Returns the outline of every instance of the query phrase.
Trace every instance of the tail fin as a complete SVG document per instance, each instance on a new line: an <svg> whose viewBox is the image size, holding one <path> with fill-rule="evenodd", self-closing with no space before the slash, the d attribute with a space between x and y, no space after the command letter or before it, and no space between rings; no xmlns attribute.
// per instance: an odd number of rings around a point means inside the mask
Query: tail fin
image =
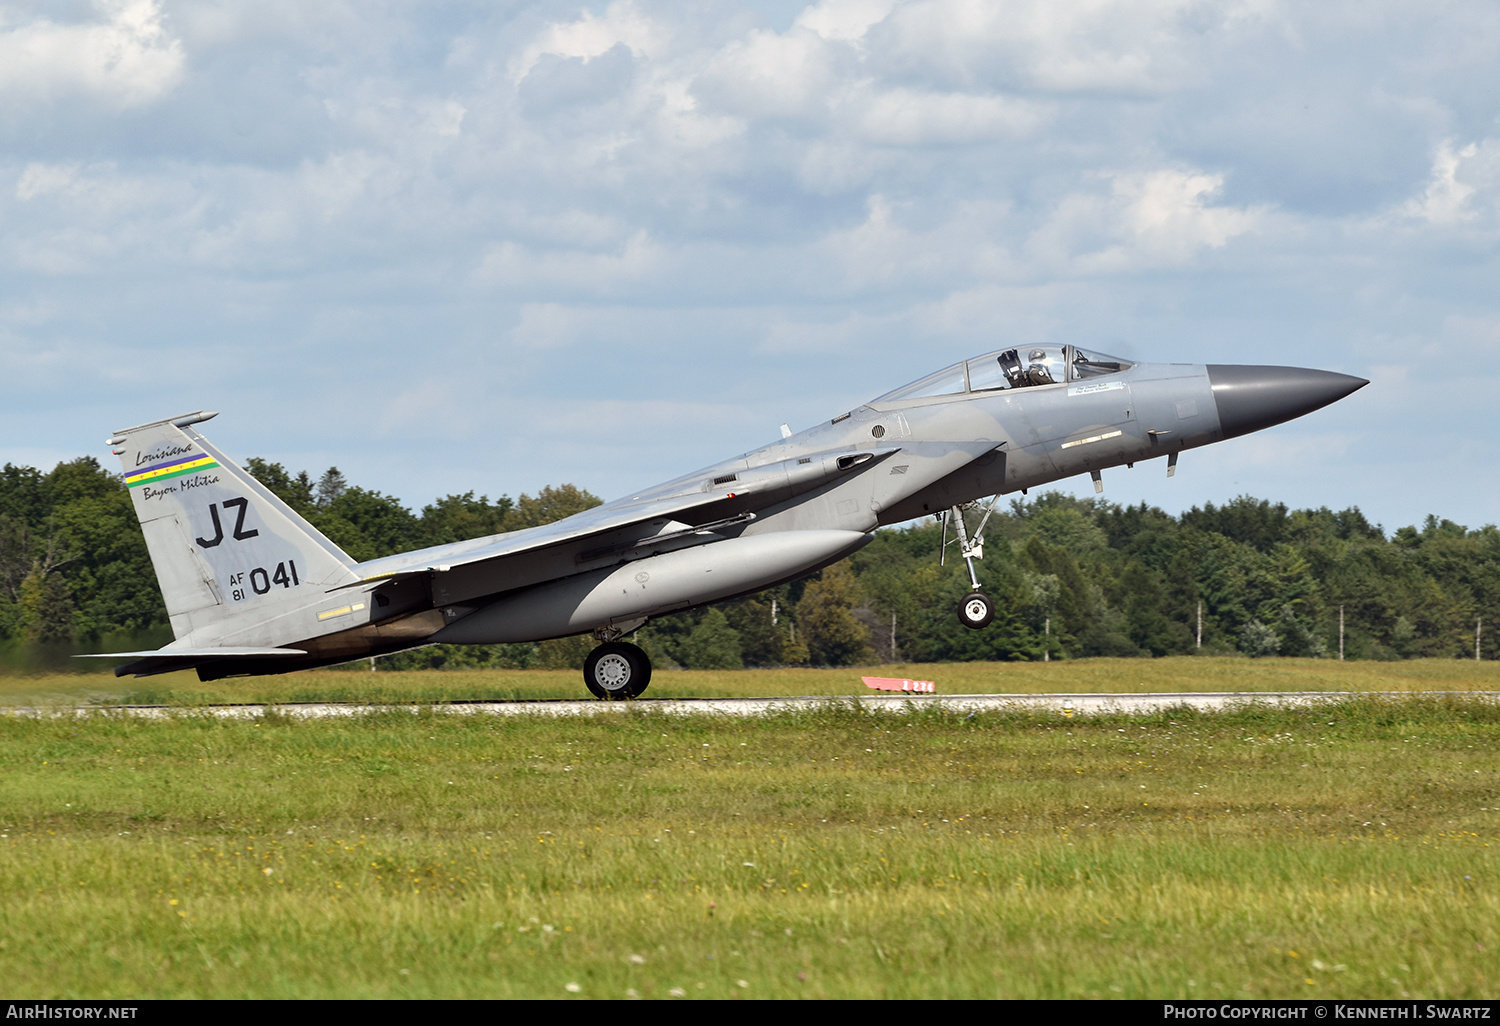
<svg viewBox="0 0 1500 1026"><path fill-rule="evenodd" d="M200 412L120 430L108 441L123 463L125 476L158 579L178 645L283 644L298 640L300 616L285 616L320 600L328 589L358 581L350 558L293 510L190 427L217 414Z"/></svg>

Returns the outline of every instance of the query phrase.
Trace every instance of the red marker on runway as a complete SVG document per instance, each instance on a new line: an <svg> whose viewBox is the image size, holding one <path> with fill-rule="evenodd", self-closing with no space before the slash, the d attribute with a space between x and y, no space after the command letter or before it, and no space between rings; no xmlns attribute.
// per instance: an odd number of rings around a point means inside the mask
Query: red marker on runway
<svg viewBox="0 0 1500 1026"><path fill-rule="evenodd" d="M907 679L872 677L861 677L867 687L879 690L916 693L935 693L935 683L930 681L915 681Z"/></svg>

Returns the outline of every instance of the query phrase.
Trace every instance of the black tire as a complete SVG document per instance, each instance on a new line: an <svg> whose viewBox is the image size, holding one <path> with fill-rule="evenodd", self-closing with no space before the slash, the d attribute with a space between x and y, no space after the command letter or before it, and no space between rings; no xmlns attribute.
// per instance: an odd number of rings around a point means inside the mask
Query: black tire
<svg viewBox="0 0 1500 1026"><path fill-rule="evenodd" d="M968 628L977 630L986 626L993 620L995 613L992 601L984 594L978 591L967 594L959 606L958 615L959 621Z"/></svg>
<svg viewBox="0 0 1500 1026"><path fill-rule="evenodd" d="M614 700L633 699L645 691L650 681L652 670L650 661L644 651L635 645L623 642L607 642L596 647L587 658L583 671L585 683L592 694L601 699Z"/></svg>

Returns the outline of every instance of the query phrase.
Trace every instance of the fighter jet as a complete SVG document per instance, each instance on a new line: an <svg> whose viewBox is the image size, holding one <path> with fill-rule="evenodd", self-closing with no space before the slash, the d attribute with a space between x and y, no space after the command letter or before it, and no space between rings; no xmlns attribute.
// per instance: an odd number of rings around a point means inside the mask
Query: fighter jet
<svg viewBox="0 0 1500 1026"><path fill-rule="evenodd" d="M1134 363L1071 345L1007 348L959 362L798 433L783 425L779 441L548 525L357 562L205 439L195 426L217 414L202 411L120 430L107 441L121 459L176 639L157 651L117 653L116 675L146 675L191 668L204 680L284 672L360 659L433 643L486 644L533 641L589 633L599 642L584 665L585 685L599 699L631 699L645 691L653 669L643 649L623 639L654 617L742 596L808 575L859 550L879 527L937 514L954 532L973 587L956 613L965 625L980 630L995 613L973 570L983 546L983 520L971 533L964 516L979 503L1086 472L1102 491L1102 470L1162 457L1171 477L1181 452L1276 425L1334 402L1369 382L1345 374L1289 367Z"/></svg>

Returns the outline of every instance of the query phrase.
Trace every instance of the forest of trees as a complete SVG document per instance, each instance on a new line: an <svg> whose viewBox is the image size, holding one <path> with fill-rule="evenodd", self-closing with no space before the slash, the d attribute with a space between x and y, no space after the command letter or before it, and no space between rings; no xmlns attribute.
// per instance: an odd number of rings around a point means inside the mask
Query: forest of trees
<svg viewBox="0 0 1500 1026"><path fill-rule="evenodd" d="M998 609L994 623L978 632L960 626L955 610L969 583L954 548L940 567L941 530L935 521L881 532L855 556L806 579L733 602L653 620L636 635L658 666L699 668L910 661L1023 660L1202 653L1318 657L1337 656L1341 606L1348 659L1473 658L1476 621L1483 618L1482 658L1495 659L1500 609L1500 532L1492 524L1475 530L1435 517L1388 535L1357 510L1290 510L1283 504L1246 497L1172 516L1144 504L1132 507L1050 493L1000 506L990 521L979 576ZM120 478L87 457L60 464L50 472L7 464L0 471L0 662L11 667L57 666L71 652L155 648L172 636L129 495ZM572 485L544 488L534 497L447 495L415 513L390 496L350 484L335 467L317 479L253 458L246 468L357 560L542 524L596 505L600 499ZM380 659L389 668L563 667L580 665L593 640L579 637L526 645L433 646Z"/></svg>

